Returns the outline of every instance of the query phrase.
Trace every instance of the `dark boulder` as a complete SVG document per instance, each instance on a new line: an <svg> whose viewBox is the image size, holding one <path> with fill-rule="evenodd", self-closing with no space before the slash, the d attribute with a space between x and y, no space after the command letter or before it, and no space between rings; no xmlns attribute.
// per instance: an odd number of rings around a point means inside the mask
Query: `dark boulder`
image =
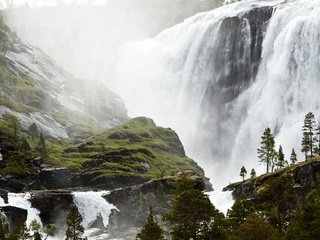
<svg viewBox="0 0 320 240"><path fill-rule="evenodd" d="M71 169L67 168L59 168L48 166L43 166L39 174L40 181L41 185L48 189L61 189L73 187L73 176L74 172Z"/></svg>
<svg viewBox="0 0 320 240"><path fill-rule="evenodd" d="M28 214L26 209L19 208L11 206L2 206L4 207L0 207L0 211L6 216L6 220L8 221L10 228L13 228L19 224L26 221L27 219L27 214Z"/></svg>
<svg viewBox="0 0 320 240"><path fill-rule="evenodd" d="M57 222L58 220L65 219L70 207L73 203L73 196L71 192L67 190L48 190L46 191L42 191L32 192L30 200L32 206L40 211L40 218L44 224L52 224Z"/></svg>
<svg viewBox="0 0 320 240"><path fill-rule="evenodd" d="M0 176L0 189L2 189L6 190L10 192L14 192L16 193L21 192L25 190L30 186L34 184L35 180L36 179L32 177L13 175L7 175L3 176Z"/></svg>

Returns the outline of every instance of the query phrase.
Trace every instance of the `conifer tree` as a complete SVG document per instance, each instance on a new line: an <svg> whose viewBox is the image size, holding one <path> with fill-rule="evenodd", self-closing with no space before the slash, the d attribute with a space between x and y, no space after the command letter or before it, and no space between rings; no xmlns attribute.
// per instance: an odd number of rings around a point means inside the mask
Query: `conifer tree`
<svg viewBox="0 0 320 240"><path fill-rule="evenodd" d="M87 238L82 238L82 236L84 232L84 228L82 225L82 221L83 219L81 215L78 210L78 208L74 205L72 206L71 206L70 210L67 216L66 224L67 224L66 236L65 240L84 240Z"/></svg>
<svg viewBox="0 0 320 240"><path fill-rule="evenodd" d="M172 203L172 210L165 215L165 219L170 225L172 229L171 233L174 240L188 239L200 240L204 239L204 236L207 235L210 228L210 224L215 215L217 211L209 200L208 196L198 189L195 188L195 184L194 180L190 178L187 174L181 174L178 180L175 182Z"/></svg>
<svg viewBox="0 0 320 240"><path fill-rule="evenodd" d="M275 144L274 137L272 133L271 132L270 128L266 128L264 132L262 138L261 144L261 148L257 150L259 159L260 158L260 163L265 163L267 166L267 173L269 173L269 169L271 165L275 155L276 151L274 150Z"/></svg>
<svg viewBox="0 0 320 240"><path fill-rule="evenodd" d="M307 133L303 133L303 136L301 144L302 148L301 147L301 152L304 152L305 154L305 159L307 162L308 157L308 153L310 150L310 145L309 138Z"/></svg>
<svg viewBox="0 0 320 240"><path fill-rule="evenodd" d="M39 140L37 147L38 152L39 152L42 157L45 157L47 154L46 142L44 137L41 131L40 135Z"/></svg>
<svg viewBox="0 0 320 240"><path fill-rule="evenodd" d="M290 158L291 164L294 165L297 161L297 156L293 147L292 150Z"/></svg>
<svg viewBox="0 0 320 240"><path fill-rule="evenodd" d="M32 138L32 140L34 140L38 137L39 133L39 131L37 126L34 122L31 126L30 124L29 131L29 132Z"/></svg>
<svg viewBox="0 0 320 240"><path fill-rule="evenodd" d="M317 143L316 146L315 152L319 157L320 155L320 118L317 123L317 126L315 130L316 132L315 142Z"/></svg>
<svg viewBox="0 0 320 240"><path fill-rule="evenodd" d="M255 178L256 176L256 172L254 168L252 169L250 174L251 178Z"/></svg>
<svg viewBox="0 0 320 240"><path fill-rule="evenodd" d="M146 223L142 228L140 232L137 234L136 239L143 240L163 240L163 234L164 232L157 223L157 222L154 221L153 216L152 208L150 206L150 211L147 222Z"/></svg>
<svg viewBox="0 0 320 240"><path fill-rule="evenodd" d="M306 161L308 156L307 155L309 151L310 153L311 158L312 157L314 153L314 143L315 145L314 138L315 130L316 126L316 122L314 114L311 112L310 112L305 116L304 123L302 130L303 131L302 148L301 152L305 152L306 157Z"/></svg>
<svg viewBox="0 0 320 240"><path fill-rule="evenodd" d="M242 181L244 181L245 176L247 175L247 171L244 166L242 166L240 172L240 176L242 177Z"/></svg>
<svg viewBox="0 0 320 240"><path fill-rule="evenodd" d="M283 152L282 146L280 145L278 153L277 166L277 167L281 169L282 168L285 166L285 156Z"/></svg>

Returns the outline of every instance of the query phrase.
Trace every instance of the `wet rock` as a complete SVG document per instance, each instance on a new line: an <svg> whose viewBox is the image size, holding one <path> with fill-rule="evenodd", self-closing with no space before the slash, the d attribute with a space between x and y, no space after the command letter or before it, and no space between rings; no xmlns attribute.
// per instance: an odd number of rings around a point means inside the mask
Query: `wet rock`
<svg viewBox="0 0 320 240"><path fill-rule="evenodd" d="M19 224L26 221L27 219L27 210L24 209L11 206L2 206L4 207L0 207L0 211L5 215L11 229L12 228L13 228Z"/></svg>
<svg viewBox="0 0 320 240"><path fill-rule="evenodd" d="M103 197L109 202L116 206L118 210L113 209L109 217L109 223L108 228L112 237L119 237L118 233L129 234L134 229L139 229L146 221L148 216L149 204L153 209L153 213L155 217L164 215L170 210L171 206L172 188L173 190L174 183L178 176L168 177L149 181L140 185L114 190L109 194ZM202 178L194 174L195 173L191 171L186 173L195 180L195 188L202 190L206 188Z"/></svg>
<svg viewBox="0 0 320 240"><path fill-rule="evenodd" d="M232 195L236 200L241 194L245 194L253 198L259 198L257 189L262 185L267 183L270 179L282 176L292 183L292 187L295 194L299 199L304 199L309 191L316 185L320 178L320 160L316 161L312 161L301 164L303 165L298 165L293 168L287 169L283 169L269 174L263 175L254 179L249 179L243 182L239 182L230 184L222 190L227 191L232 191Z"/></svg>
<svg viewBox="0 0 320 240"><path fill-rule="evenodd" d="M49 190L47 191L42 191L32 192L30 200L32 206L40 211L40 218L44 224L52 224L57 222L57 221L61 223L61 219L65 219L70 207L73 203L73 196L71 192L67 190Z"/></svg>
<svg viewBox="0 0 320 240"><path fill-rule="evenodd" d="M104 224L102 215L100 214L98 214L96 218L96 219L89 223L87 228L90 229L94 228L98 229L103 230L106 228Z"/></svg>
<svg viewBox="0 0 320 240"><path fill-rule="evenodd" d="M73 176L74 172L71 169L67 168L59 168L48 166L42 166L41 172L40 172L39 176L42 187L43 186L48 189L52 189L67 188L73 187Z"/></svg>

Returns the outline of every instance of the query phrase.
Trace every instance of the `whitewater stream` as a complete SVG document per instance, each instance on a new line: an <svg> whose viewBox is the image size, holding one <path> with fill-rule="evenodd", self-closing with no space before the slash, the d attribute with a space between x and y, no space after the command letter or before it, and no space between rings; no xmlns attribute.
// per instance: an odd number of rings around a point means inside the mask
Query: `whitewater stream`
<svg viewBox="0 0 320 240"><path fill-rule="evenodd" d="M96 219L98 215L102 215L104 225L107 226L108 225L109 215L111 213L111 209L116 209L116 207L105 200L102 196L103 196L109 193L108 191L100 191L96 192L92 191L88 191L86 192L73 192L73 198L74 204L78 207L79 211L83 218L83 222L82 223L85 228L85 232L84 236L88 237L88 240L95 240L106 239L110 236L107 231L101 231L98 229L87 229L88 225ZM27 211L27 225L28 227L33 220L35 220L41 224L41 220L39 216L40 212L35 208L32 207L29 201L31 197L30 193L8 193L8 203L7 205L1 197L0 200L0 206L12 206L28 210ZM211 201L220 211L226 214L227 210L231 207L234 201L230 192L213 191L208 194ZM59 240L64 239L64 231L58 231L57 235L53 237L49 237L48 240Z"/></svg>

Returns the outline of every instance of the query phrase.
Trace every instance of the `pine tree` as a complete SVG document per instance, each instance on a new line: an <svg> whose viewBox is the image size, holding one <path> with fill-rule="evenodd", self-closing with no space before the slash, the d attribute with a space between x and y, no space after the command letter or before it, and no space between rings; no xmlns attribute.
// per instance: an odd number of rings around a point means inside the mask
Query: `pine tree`
<svg viewBox="0 0 320 240"><path fill-rule="evenodd" d="M316 147L315 152L319 157L320 155L320 118L317 123L317 126L315 130L316 131L315 135L316 134L315 138L315 142L317 143Z"/></svg>
<svg viewBox="0 0 320 240"><path fill-rule="evenodd" d="M297 156L294 149L293 147L290 159L292 165L294 165L297 161Z"/></svg>
<svg viewBox="0 0 320 240"><path fill-rule="evenodd" d="M256 172L254 168L252 169L250 174L251 178L255 178L256 176Z"/></svg>
<svg viewBox="0 0 320 240"><path fill-rule="evenodd" d="M265 163L267 166L267 173L269 173L269 169L271 165L275 155L276 151L274 150L275 144L274 137L272 133L271 132L270 128L266 128L264 132L262 138L261 144L261 148L257 150L259 159L260 158L260 163Z"/></svg>
<svg viewBox="0 0 320 240"><path fill-rule="evenodd" d="M83 219L79 212L77 207L74 205L72 206L71 206L70 210L67 216L66 224L67 224L66 236L65 240L83 240L87 238L82 238L82 236L84 232L84 228L82 225L82 221Z"/></svg>
<svg viewBox="0 0 320 240"><path fill-rule="evenodd" d="M165 219L170 225L172 229L171 233L174 240L189 239L197 240L204 239L204 236L207 235L210 228L210 224L215 215L217 211L212 204L207 196L201 191L195 188L195 184L194 180L189 177L185 174L182 174L176 182L175 181L172 203L172 210L165 215Z"/></svg>
<svg viewBox="0 0 320 240"><path fill-rule="evenodd" d="M32 140L34 140L38 137L39 133L39 131L37 126L34 122L31 126L30 124L29 131L29 132L32 138Z"/></svg>
<svg viewBox="0 0 320 240"><path fill-rule="evenodd" d="M244 179L247 173L247 171L244 166L242 166L240 172L240 177L241 175L243 182L244 180Z"/></svg>
<svg viewBox="0 0 320 240"><path fill-rule="evenodd" d="M142 228L140 232L136 235L136 239L143 240L163 240L163 234L164 232L160 227L154 220L153 217L152 209L150 206L150 211L147 222L146 223Z"/></svg>
<svg viewBox="0 0 320 240"><path fill-rule="evenodd" d="M310 145L309 138L307 133L303 133L303 136L301 144L302 145L301 152L304 152L305 154L305 159L307 162L308 157L308 153L310 150Z"/></svg>
<svg viewBox="0 0 320 240"><path fill-rule="evenodd" d="M310 112L305 116L303 128L302 129L303 133L302 148L302 152L305 152L306 158L307 161L307 155L309 151L310 153L310 157L312 157L314 153L314 143L315 145L314 136L315 133L314 133L316 126L316 122L314 114L311 112Z"/></svg>
<svg viewBox="0 0 320 240"><path fill-rule="evenodd" d="M282 168L285 166L285 156L283 152L282 146L280 145L278 153L277 167L281 169Z"/></svg>
<svg viewBox="0 0 320 240"><path fill-rule="evenodd" d="M46 142L44 137L42 133L40 133L39 141L38 144L36 148L38 152L39 152L42 157L45 157L47 155L47 151Z"/></svg>

